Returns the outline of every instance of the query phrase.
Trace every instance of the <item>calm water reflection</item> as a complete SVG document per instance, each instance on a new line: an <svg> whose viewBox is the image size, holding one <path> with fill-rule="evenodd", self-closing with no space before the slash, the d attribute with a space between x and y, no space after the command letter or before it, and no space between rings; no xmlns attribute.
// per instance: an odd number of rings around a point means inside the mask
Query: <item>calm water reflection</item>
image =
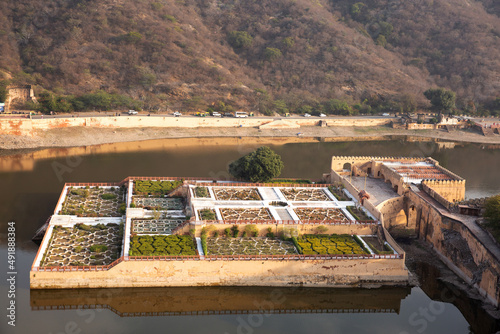
<svg viewBox="0 0 500 334"><path fill-rule="evenodd" d="M439 294L432 292L440 287L428 283L437 281L421 273L425 289L341 290L336 289L298 290L252 288L128 289L123 291L109 290L102 291L74 290L67 294L59 291L29 292L29 269L38 248L30 240L34 232L53 211L64 182L118 181L128 176L200 176L224 178L229 162L265 143L238 139L186 139L109 145L70 149L55 149L0 156L0 232L2 269L6 257L5 234L8 221L15 221L17 226L18 304L18 325L14 332L3 320L0 325L1 332L27 333L33 331L52 333L65 332L65 326L75 326L85 332L133 333L142 332L266 333L333 332L366 333L469 333L469 323L477 333L486 333L497 325L492 319L481 313L470 311L478 308L474 302L462 296L452 301L433 302L428 296L439 300ZM471 144L454 145L429 142L417 143L402 140L334 143L324 142L289 143L280 140L267 144L281 155L285 163L284 177L318 178L329 169L331 155L412 156L431 156L467 180L467 197L485 196L500 192L500 179L498 173L500 162L500 149ZM276 309L287 309L308 313L254 315L224 313L236 309L255 310L255 303L270 301L273 291L286 297L282 305L273 304ZM108 305L106 309L90 310L37 310L41 306L73 307L79 305ZM419 309L432 307L440 312L429 321L419 315ZM179 312L185 310L184 315L152 316L153 312ZM131 311L144 313L144 317L119 317ZM188 311L208 311L214 314L199 316L188 315ZM336 313L355 309L379 313ZM0 295L6 295L6 282L0 282ZM387 313L380 313L385 309L392 310ZM328 313L310 313L314 310Z"/></svg>

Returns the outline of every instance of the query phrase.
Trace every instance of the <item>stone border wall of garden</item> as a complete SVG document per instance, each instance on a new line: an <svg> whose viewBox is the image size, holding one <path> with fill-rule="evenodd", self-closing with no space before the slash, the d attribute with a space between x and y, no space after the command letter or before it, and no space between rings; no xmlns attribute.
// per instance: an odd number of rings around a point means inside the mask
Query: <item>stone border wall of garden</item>
<svg viewBox="0 0 500 334"><path fill-rule="evenodd" d="M212 255L204 256L204 261L222 261L245 260L251 261L272 260L295 260L299 261L310 260L346 260L369 259L403 259L405 254L354 254L332 255L311 255L294 254L290 255ZM65 266L43 267L32 267L30 271L39 272L49 272L96 271L106 271L111 269L120 263L126 261L203 261L199 255L193 256L123 256L108 265L98 266Z"/></svg>
<svg viewBox="0 0 500 334"><path fill-rule="evenodd" d="M350 220L346 221L338 220L272 220L274 219L266 220L247 220L241 219L243 220L198 220L198 224L214 224L231 225L250 224L287 225L377 225L380 223L375 220L362 221Z"/></svg>

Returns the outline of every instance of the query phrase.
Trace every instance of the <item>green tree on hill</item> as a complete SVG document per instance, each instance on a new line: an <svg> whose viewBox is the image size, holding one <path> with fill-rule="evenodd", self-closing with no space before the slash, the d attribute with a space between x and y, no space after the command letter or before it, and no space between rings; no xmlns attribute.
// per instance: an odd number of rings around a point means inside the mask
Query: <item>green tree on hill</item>
<svg viewBox="0 0 500 334"><path fill-rule="evenodd" d="M229 173L236 178L254 182L266 182L279 176L284 166L280 156L268 147L264 146L259 148L255 151L244 156L233 162L229 166Z"/></svg>
<svg viewBox="0 0 500 334"><path fill-rule="evenodd" d="M253 41L253 40L252 36L245 31L231 31L228 36L228 40L231 46L236 49L248 48L252 45Z"/></svg>
<svg viewBox="0 0 500 334"><path fill-rule="evenodd" d="M280 49L269 47L267 47L264 52L266 60L272 62L276 61L282 57L282 53Z"/></svg>
<svg viewBox="0 0 500 334"><path fill-rule="evenodd" d="M429 89L424 92L424 96L430 101L432 105L440 110L450 111L455 107L456 93L450 90L446 90L443 88L438 88L436 89Z"/></svg>

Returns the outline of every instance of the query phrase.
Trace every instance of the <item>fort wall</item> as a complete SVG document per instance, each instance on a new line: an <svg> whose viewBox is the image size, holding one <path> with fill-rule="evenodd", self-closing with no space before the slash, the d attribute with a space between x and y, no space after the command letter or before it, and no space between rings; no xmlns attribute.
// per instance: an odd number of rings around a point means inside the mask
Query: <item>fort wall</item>
<svg viewBox="0 0 500 334"><path fill-rule="evenodd" d="M452 206L452 202L465 200L465 180L423 180L422 184L424 191L431 196L448 209Z"/></svg>
<svg viewBox="0 0 500 334"><path fill-rule="evenodd" d="M442 260L456 273L468 283L475 287L489 300L497 307L500 303L500 269L499 260L476 236L463 222L454 219L441 213L423 198L413 191L409 191L408 196L416 211L416 227L419 238L430 243Z"/></svg>

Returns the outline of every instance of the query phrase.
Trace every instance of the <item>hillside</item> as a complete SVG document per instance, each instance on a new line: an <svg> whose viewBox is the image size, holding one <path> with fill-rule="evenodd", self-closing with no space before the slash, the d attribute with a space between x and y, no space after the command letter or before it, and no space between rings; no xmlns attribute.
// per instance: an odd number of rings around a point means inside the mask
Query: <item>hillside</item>
<svg viewBox="0 0 500 334"><path fill-rule="evenodd" d="M418 0L412 1L366 0L362 2L343 0L273 0L252 1L158 0L153 1L111 0L79 0L59 1L7 0L0 3L0 69L13 84L34 84L38 95L47 90L50 94L41 95L41 101L69 102L70 108L84 108L88 96L77 104L70 95L79 96L90 93L104 92L129 96L148 110L186 109L195 110L210 107L218 110L241 108L266 112L305 111L316 109L340 113L406 109L418 103L425 107L428 102L421 93L431 87L441 86L457 92L457 106L473 111L486 107L495 109L494 102L500 92L500 21L498 0ZM130 104L125 98L121 105ZM343 102L356 108L346 107Z"/></svg>

